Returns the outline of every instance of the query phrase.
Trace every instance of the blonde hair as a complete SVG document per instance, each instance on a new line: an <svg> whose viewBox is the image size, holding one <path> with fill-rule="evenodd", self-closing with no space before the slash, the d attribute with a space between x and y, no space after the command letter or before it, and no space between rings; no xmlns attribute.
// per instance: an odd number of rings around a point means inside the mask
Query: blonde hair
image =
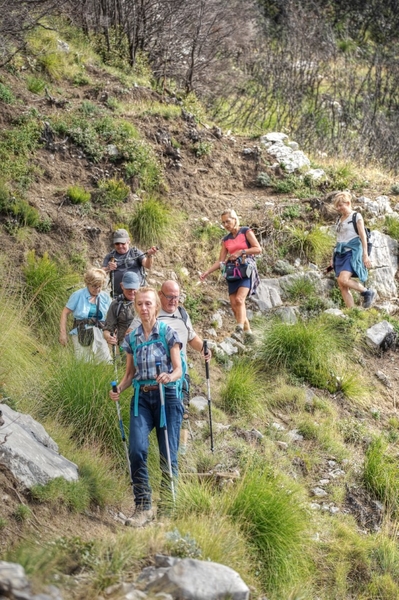
<svg viewBox="0 0 399 600"><path fill-rule="evenodd" d="M235 210L231 209L225 209L221 214L222 218L225 215L230 215L228 216L234 219L235 219L236 224L234 225L238 228L240 223L239 222L239 218Z"/></svg>
<svg viewBox="0 0 399 600"><path fill-rule="evenodd" d="M87 271L84 276L84 281L87 286L96 284L101 283L101 286L103 286L106 280L107 276L106 272L102 269L98 268L92 268Z"/></svg>
<svg viewBox="0 0 399 600"><path fill-rule="evenodd" d="M143 293L152 292L154 296L156 304L156 311L158 315L158 313L161 307L161 303L157 291L153 288L144 286L136 290L135 298L134 300L135 306L136 306L138 299L139 296L143 294Z"/></svg>
<svg viewBox="0 0 399 600"><path fill-rule="evenodd" d="M352 201L352 197L350 193L346 191L342 191L344 192L339 192L335 195L333 204L336 209L338 205L339 204L344 203L346 204L350 204L351 206Z"/></svg>

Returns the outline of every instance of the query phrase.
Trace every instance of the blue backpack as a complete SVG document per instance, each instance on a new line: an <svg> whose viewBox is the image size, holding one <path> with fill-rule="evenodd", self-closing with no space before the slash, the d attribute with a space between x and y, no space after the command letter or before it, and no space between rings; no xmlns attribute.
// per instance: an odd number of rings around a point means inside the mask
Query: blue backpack
<svg viewBox="0 0 399 600"><path fill-rule="evenodd" d="M136 341L135 330L130 333L129 342L133 352L133 361L136 368L137 368L137 350L145 346L148 346L161 341L169 357L170 357L170 349L166 340L166 334L167 324L162 321L158 321L159 327L159 338L146 341L136 345ZM187 369L187 364L184 354L181 349L180 354L182 369L182 375L180 379L175 382L166 383L166 387L175 387L176 389L177 396L181 398L183 386ZM134 389L134 416L138 417L138 402L140 385L157 385L156 380L141 380L139 383L137 380L133 379L132 385ZM161 411L161 420L160 427L164 427L166 423L165 415L163 411Z"/></svg>

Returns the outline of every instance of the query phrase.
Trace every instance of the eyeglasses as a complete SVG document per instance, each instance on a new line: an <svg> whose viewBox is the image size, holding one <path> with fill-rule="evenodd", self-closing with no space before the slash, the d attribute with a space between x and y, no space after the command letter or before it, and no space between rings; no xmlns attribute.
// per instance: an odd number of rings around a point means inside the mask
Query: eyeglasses
<svg viewBox="0 0 399 600"><path fill-rule="evenodd" d="M178 295L167 295L163 292L161 292L164 297L168 300L179 300L180 298L180 296Z"/></svg>
<svg viewBox="0 0 399 600"><path fill-rule="evenodd" d="M115 245L124 245L128 243L128 241L124 242L117 242L113 244Z"/></svg>

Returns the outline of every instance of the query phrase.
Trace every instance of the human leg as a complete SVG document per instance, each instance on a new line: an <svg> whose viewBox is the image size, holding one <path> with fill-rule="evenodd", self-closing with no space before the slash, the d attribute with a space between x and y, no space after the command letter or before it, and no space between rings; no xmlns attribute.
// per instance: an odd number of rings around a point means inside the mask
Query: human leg
<svg viewBox="0 0 399 600"><path fill-rule="evenodd" d="M353 273L348 271L341 271L338 276L337 282L341 292L345 304L348 308L352 308L354 306L354 302L353 297L350 291L352 289L361 293L368 291L361 283L353 279L352 278Z"/></svg>
<svg viewBox="0 0 399 600"><path fill-rule="evenodd" d="M229 295L230 302L237 324L242 326L244 330L250 330L248 319L247 319L245 302L249 292L249 287L239 287L236 292Z"/></svg>
<svg viewBox="0 0 399 600"><path fill-rule="evenodd" d="M133 484L133 490L136 507L145 510L150 509L152 504L151 495L151 490L148 473L147 462L149 442L149 435L155 425L155 420L149 397L150 393L140 392L138 407L138 416L134 417L134 396L131 402L129 438L129 454Z"/></svg>

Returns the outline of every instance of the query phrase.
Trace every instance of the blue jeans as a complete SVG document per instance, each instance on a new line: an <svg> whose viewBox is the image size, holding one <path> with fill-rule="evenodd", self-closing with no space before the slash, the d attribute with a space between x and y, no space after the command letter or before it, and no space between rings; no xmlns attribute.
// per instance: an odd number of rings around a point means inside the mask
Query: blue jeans
<svg viewBox="0 0 399 600"><path fill-rule="evenodd" d="M136 507L146 510L152 505L147 463L150 433L155 427L160 455L160 466L162 474L161 489L161 496L171 491L169 471L167 460L165 428L160 426L161 412L161 405L159 389L147 392L139 391L138 416L134 416L133 408L134 404L134 396L132 399L130 409L129 454L133 484L133 490ZM173 476L178 477L178 452L180 432L184 410L181 399L176 394L176 389L164 387L167 431Z"/></svg>

